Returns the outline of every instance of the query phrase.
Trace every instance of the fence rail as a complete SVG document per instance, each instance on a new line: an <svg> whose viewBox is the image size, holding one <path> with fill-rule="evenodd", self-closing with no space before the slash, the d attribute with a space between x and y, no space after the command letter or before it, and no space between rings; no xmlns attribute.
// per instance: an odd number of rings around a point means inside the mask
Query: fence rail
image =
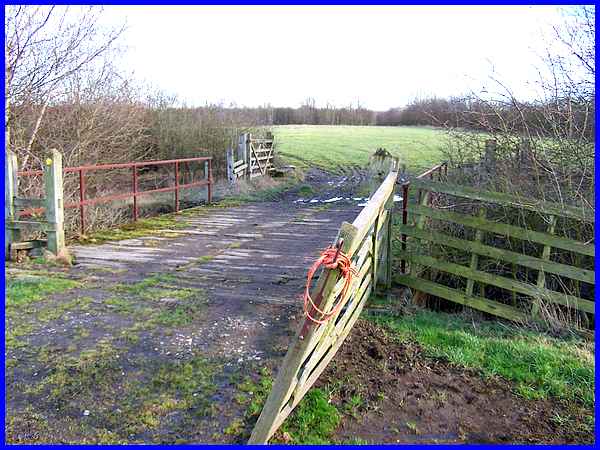
<svg viewBox="0 0 600 450"><path fill-rule="evenodd" d="M394 191L397 175L396 164L356 218L352 224L344 222L341 226L336 242L341 243L341 249L351 260L357 272L344 302L330 320L323 324L316 324L306 318L300 326L289 348L267 400L250 438L249 444L266 443L307 392L334 356L351 330L371 293L379 283L389 287L391 280L391 229ZM337 270L324 269L316 286L315 304L321 309L327 311L334 305L343 287L344 282Z"/></svg>
<svg viewBox="0 0 600 450"><path fill-rule="evenodd" d="M167 160L157 160L136 162L78 166L64 168L63 173L68 174L73 173L78 175L78 201L69 202L64 205L65 209L79 208L80 233L85 235L85 207L90 205L106 203L122 200L133 199L132 215L135 222L139 217L138 197L159 193L170 192L175 192L174 206L175 212L180 210L180 190L203 186L207 186L207 202L212 203L212 157L197 157ZM131 169L131 191L120 194L115 194L92 198L87 198L86 185L86 174L93 171L106 170L113 170L115 169ZM143 167L155 167L157 166L172 166L174 174L174 184L171 186L139 191L139 169ZM204 162L203 178L193 182L193 170L191 173L190 182L181 184L181 165ZM28 199L29 204L20 213L25 216L44 211L44 206L32 203L37 199ZM18 171L16 176L27 177L43 175L43 171L36 170Z"/></svg>
<svg viewBox="0 0 600 450"><path fill-rule="evenodd" d="M595 254L595 244L555 235L555 229L558 218L594 223L593 210L543 201L498 192L482 191L467 187L419 178L403 185L404 198L402 224L399 228L401 243L401 273L394 276L394 281L422 292L508 319L522 321L539 315L541 301L594 315L595 301L581 297L580 283L587 284L592 291L595 284L595 271L581 267L581 263L568 264L551 260L552 248L575 255L576 263L583 257L593 258ZM537 231L512 224L499 222L486 217L485 203L535 212L543 217L548 228L544 231ZM516 267L537 272L536 283L487 272L479 267L479 256L511 264L514 271ZM481 202L479 217L434 206L432 198L433 193ZM505 239L515 239L541 245L542 251L537 256L484 243L485 233L491 236L501 236ZM440 247L448 247L471 255L469 266L446 260L443 255L424 254L425 241ZM485 297L484 285L493 286L528 298L528 308L516 304L508 304ZM474 239L470 239L426 227L432 219L445 223L461 225L475 230ZM466 280L466 289L451 288L425 277L426 269L453 275ZM549 273L578 287L575 291L568 289L564 281L557 291L546 284ZM411 186L419 190L418 204L408 205L408 191ZM474 283L480 283L479 295L474 294ZM407 261L411 266L406 269ZM409 212L412 220L408 220Z"/></svg>

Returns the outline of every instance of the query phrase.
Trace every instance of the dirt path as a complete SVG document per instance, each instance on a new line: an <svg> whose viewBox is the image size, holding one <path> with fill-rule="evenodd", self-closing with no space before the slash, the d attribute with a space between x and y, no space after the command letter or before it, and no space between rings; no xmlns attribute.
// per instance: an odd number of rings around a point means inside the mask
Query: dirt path
<svg viewBox="0 0 600 450"><path fill-rule="evenodd" d="M15 335L14 344L7 346L7 384L8 438L14 442L228 442L235 438L222 431L243 416L246 406L234 398L245 375L268 362L279 361L286 350L293 321L301 312L301 294L307 269L322 248L332 242L343 220L353 221L361 202L353 191L359 178L340 177L333 179L313 171L310 189L287 193L280 201L253 203L231 208L206 208L181 216L178 228L153 236L102 244L71 247L78 264L60 275L79 284L76 288L50 295L7 317L7 326ZM14 277L44 276L43 272L17 272ZM329 204L313 200L343 198Z"/></svg>

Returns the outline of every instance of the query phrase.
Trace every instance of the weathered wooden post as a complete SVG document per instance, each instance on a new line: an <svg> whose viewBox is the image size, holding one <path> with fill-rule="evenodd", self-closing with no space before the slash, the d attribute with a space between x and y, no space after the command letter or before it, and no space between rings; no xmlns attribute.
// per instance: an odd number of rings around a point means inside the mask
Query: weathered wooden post
<svg viewBox="0 0 600 450"><path fill-rule="evenodd" d="M233 169L234 167L234 160L233 149L229 147L226 152L227 166L227 174L228 180L230 183L234 183L235 181Z"/></svg>
<svg viewBox="0 0 600 450"><path fill-rule="evenodd" d="M20 241L20 230L14 228L9 224L16 220L14 203L14 199L17 195L17 158L15 153L9 150L5 151L5 237L5 259L10 260L10 244Z"/></svg>
<svg viewBox="0 0 600 450"><path fill-rule="evenodd" d="M389 250L389 241L391 228L390 223L392 216L393 204L393 193L390 197L379 214L375 222L372 238L372 253L373 257L372 270L372 281L374 289L379 282L387 286L389 277L388 272L390 272L389 261L391 254ZM374 194L381 184L392 170L396 170L399 164L397 159L392 156L387 150L380 148L369 158L369 163L368 174L370 197ZM386 210L385 219L383 217ZM382 218L385 222L381 223Z"/></svg>
<svg viewBox="0 0 600 450"><path fill-rule="evenodd" d="M242 160L246 163L248 163L247 152L248 133L244 133L239 136L237 154L237 161ZM249 170L249 163L245 170L245 173L248 174Z"/></svg>
<svg viewBox="0 0 600 450"><path fill-rule="evenodd" d="M396 163L396 161L392 155L392 154L383 148L379 148L374 154L370 156L368 170L369 194L371 197L392 169Z"/></svg>
<svg viewBox="0 0 600 450"><path fill-rule="evenodd" d="M64 212L62 155L58 150L52 149L51 158L47 158L44 170L44 179L46 195L46 220L49 225L47 232L48 240L48 250L56 255L62 254L65 246L64 227Z"/></svg>
<svg viewBox="0 0 600 450"><path fill-rule="evenodd" d="M247 165L246 172L248 180L252 178L253 171L252 162L252 136L250 133L246 133L245 150L245 160L244 160Z"/></svg>

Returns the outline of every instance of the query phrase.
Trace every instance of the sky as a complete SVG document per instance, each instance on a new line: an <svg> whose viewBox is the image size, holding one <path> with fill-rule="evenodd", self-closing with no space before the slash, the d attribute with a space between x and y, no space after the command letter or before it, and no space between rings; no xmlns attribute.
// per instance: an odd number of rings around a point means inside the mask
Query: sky
<svg viewBox="0 0 600 450"><path fill-rule="evenodd" d="M127 27L120 42L126 49L119 64L139 79L178 97L191 106L220 102L248 106L266 105L298 107L309 96L322 106L328 102L340 106L359 101L365 107L380 111L403 105L416 97L458 95L489 84L486 78L493 72L512 87L520 95L526 97L531 90L527 83L536 77L536 68L553 24L561 20L558 8L548 6L437 6L415 7L404 6L366 7L288 6L106 6L102 18L104 25L111 26L126 23Z"/></svg>

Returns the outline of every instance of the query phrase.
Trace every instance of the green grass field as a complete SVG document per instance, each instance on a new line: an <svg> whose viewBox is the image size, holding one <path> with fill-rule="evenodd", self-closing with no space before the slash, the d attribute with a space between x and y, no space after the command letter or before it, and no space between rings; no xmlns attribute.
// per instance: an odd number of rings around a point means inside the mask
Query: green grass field
<svg viewBox="0 0 600 450"><path fill-rule="evenodd" d="M408 170L413 172L428 168L440 162L443 158L442 151L447 139L444 130L427 127L386 127L364 126L332 126L289 125L273 127L278 152L285 160L302 168L317 167L338 172L349 166L365 166L369 157L377 148L382 147L400 158L401 164L405 164Z"/></svg>

